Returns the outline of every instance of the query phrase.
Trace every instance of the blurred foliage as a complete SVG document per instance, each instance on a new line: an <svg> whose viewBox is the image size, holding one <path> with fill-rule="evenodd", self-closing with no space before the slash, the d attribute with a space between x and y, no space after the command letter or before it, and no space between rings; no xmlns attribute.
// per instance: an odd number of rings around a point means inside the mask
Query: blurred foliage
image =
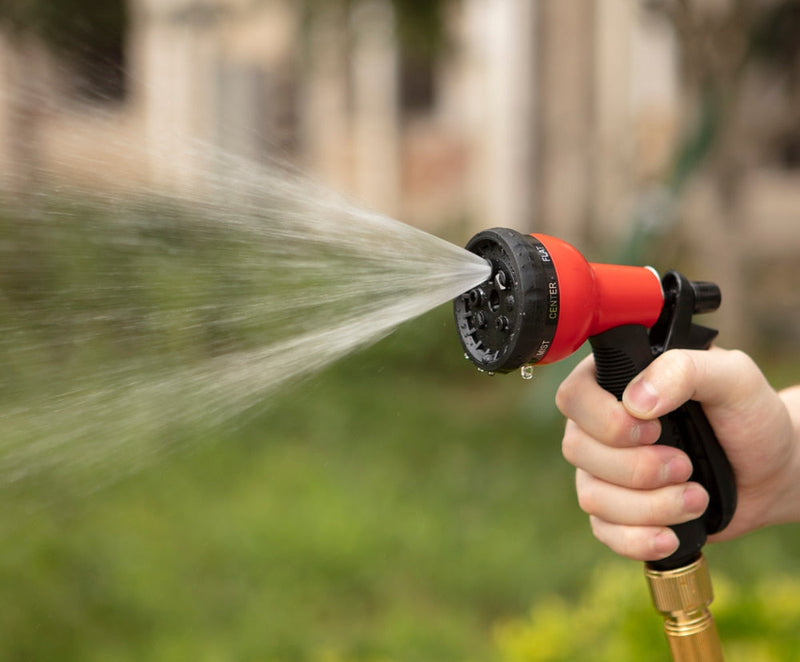
<svg viewBox="0 0 800 662"><path fill-rule="evenodd" d="M677 192L693 172L704 170L712 174L725 199L735 206L737 185L746 170L755 164L740 156L748 141L737 122L748 102L749 73L756 67L768 67L776 76L774 83L777 93L771 104L782 104L792 116L800 79L800 63L797 30L800 23L800 0L785 0L763 3L742 2L726 3L714 8L702 2L654 0L647 4L665 15L673 26L679 46L684 104L685 139L679 143L670 184ZM767 152L774 141L796 144L798 127L795 122L785 126L750 127L763 152ZM768 153L758 155L762 161L769 157Z"/></svg>
<svg viewBox="0 0 800 662"><path fill-rule="evenodd" d="M678 41L681 67L681 83L684 89L683 127L675 146L671 169L662 186L646 193L635 207L629 235L621 248L615 248L615 260L627 263L640 263L651 259L668 243L677 223L681 198L698 173L711 172L721 190L730 198L738 188L737 183L744 165L738 157L742 147L742 137L735 121L747 83L745 73L754 65L766 65L788 82L791 89L800 90L800 41L797 37L800 24L800 0L784 0L767 3L728 3L715 9L693 1L648 0L643 5L669 19ZM795 135L760 136L763 147L777 141L793 154L800 143L796 126L792 126Z"/></svg>
<svg viewBox="0 0 800 662"><path fill-rule="evenodd" d="M595 662L622 662L645 659L651 662L667 662L670 658L658 624L658 619L651 605L643 575L638 564L617 562L598 566L576 600L569 600L558 594L545 596L533 606L527 618L518 618L496 625L495 640L505 662L571 662L575 660L591 660Z"/></svg>
<svg viewBox="0 0 800 662"><path fill-rule="evenodd" d="M547 596L535 604L527 618L519 618L499 624L495 629L495 639L504 662L572 662L577 659L595 662L637 662L642 660L667 662L672 659L658 623L660 619L649 605L650 600L642 572L635 565L614 562L598 566L584 589L574 602L557 595ZM800 621L800 580L797 576L768 575L752 585L738 585L725 575L717 574L714 578L715 599L712 610L723 644L725 659L731 662L790 662L796 659Z"/></svg>

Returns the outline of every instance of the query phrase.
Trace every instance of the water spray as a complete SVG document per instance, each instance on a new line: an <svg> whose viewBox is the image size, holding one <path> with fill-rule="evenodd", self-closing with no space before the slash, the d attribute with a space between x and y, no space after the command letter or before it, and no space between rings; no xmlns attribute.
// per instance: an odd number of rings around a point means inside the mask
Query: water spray
<svg viewBox="0 0 800 662"><path fill-rule="evenodd" d="M492 374L520 370L523 378L530 379L534 365L552 363L573 354L588 338L594 355L598 383L620 400L627 384L659 355L670 349L708 349L718 332L693 322L693 315L715 311L722 301L719 288L714 283L691 281L673 270L661 277L651 268L589 263L574 247L549 235L524 235L510 229L496 228L477 233L465 247L486 260L492 268L489 278L453 301L457 330L467 358L482 371ZM645 572L654 605L664 618L664 627L673 657L678 662L722 662L720 641L709 607L714 595L702 551L707 536L726 528L736 509L736 491L733 471L699 403L691 400L661 419L662 433L657 443L673 446L687 452L694 468L691 480L703 484L710 497L708 509L698 519L671 527L681 541L677 550L667 558L646 564Z"/></svg>

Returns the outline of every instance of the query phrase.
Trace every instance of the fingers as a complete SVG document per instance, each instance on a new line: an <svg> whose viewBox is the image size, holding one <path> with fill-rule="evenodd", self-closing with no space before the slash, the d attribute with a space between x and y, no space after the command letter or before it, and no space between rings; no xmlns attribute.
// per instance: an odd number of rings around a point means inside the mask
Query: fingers
<svg viewBox="0 0 800 662"><path fill-rule="evenodd" d="M631 415L615 397L597 385L593 358L590 356L583 360L562 383L556 394L556 405L566 418L578 422L582 430L588 435L607 445L615 447L628 447L654 443L660 435L660 423L656 420L643 421Z"/></svg>
<svg viewBox="0 0 800 662"><path fill-rule="evenodd" d="M666 527L639 527L625 526L606 522L592 515L590 522L594 537L607 546L613 551L630 559L640 561L653 561L663 559L677 550L679 543L677 536L672 530Z"/></svg>
<svg viewBox="0 0 800 662"><path fill-rule="evenodd" d="M695 519L701 515L708 503L708 495L700 485L693 483L674 485L650 491L629 490L600 480L579 469L576 473L576 484L580 507L589 514L594 536L613 551L634 560L653 561L667 557L677 549L679 542L677 536L668 526Z"/></svg>
<svg viewBox="0 0 800 662"><path fill-rule="evenodd" d="M562 443L562 453L566 460L575 466L604 481L629 488L642 490L653 489L687 481L692 474L692 465L687 455L680 450L667 446L613 447L598 441L585 432L572 421L568 421Z"/></svg>
<svg viewBox="0 0 800 662"><path fill-rule="evenodd" d="M690 521L702 515L708 505L708 494L699 484L691 482L657 488L653 490L634 490L603 481L580 469L576 473L576 485L579 505L586 513L611 523L634 526L667 526Z"/></svg>
<svg viewBox="0 0 800 662"><path fill-rule="evenodd" d="M563 382L556 396L556 404L565 416L578 422L585 431L594 437L611 445L620 446L654 442L655 419L673 410L690 399L701 401L706 409L736 410L739 415L763 411L763 398L772 395L763 375L751 358L740 351L713 348L707 351L689 350L670 350L657 358L629 384L623 395L622 407L615 406L613 396L597 386L593 357L585 358Z"/></svg>
<svg viewBox="0 0 800 662"><path fill-rule="evenodd" d="M686 483L693 470L688 457L680 450L665 446L616 447L608 446L592 438L573 422L569 421L564 435L563 450L565 458L576 466L576 488L580 507L589 514L595 537L616 552L636 560L654 560L666 557L676 549L678 544L676 536L667 526L695 519L706 510L709 495L697 483Z"/></svg>
<svg viewBox="0 0 800 662"><path fill-rule="evenodd" d="M627 386L620 403L597 385L592 356L585 359L562 383L555 401L568 420L562 445L564 457L577 468L576 483L580 507L589 514L595 536L619 554L646 561L664 557L673 552L678 540L668 526L694 519L704 512L708 501L707 493L697 484L688 482L691 471L689 458L676 449L653 445L661 428L657 418L671 412L689 399L700 402L735 471L739 504L732 522L718 537L734 537L768 523L798 521L800 497L796 477L800 470L800 446L797 442L800 416L790 417L787 407L795 408L794 392L776 393L751 358L741 352L713 349L709 351L671 350L658 357Z"/></svg>

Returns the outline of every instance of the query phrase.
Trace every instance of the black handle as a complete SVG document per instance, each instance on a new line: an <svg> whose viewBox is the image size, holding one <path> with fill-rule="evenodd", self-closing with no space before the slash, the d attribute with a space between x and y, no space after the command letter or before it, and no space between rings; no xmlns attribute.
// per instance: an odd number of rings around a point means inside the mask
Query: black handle
<svg viewBox="0 0 800 662"><path fill-rule="evenodd" d="M685 566L696 559L708 535L724 528L732 518L736 503L735 481L730 465L699 403L690 401L661 418L662 433L657 443L673 446L686 452L693 464L692 480L704 486L711 497L705 514L695 520L672 526L680 541L678 550L667 558L648 564L656 570L667 570ZM620 400L628 383L653 361L655 351L646 327L638 325L627 325L608 330L589 339L594 353L598 383Z"/></svg>

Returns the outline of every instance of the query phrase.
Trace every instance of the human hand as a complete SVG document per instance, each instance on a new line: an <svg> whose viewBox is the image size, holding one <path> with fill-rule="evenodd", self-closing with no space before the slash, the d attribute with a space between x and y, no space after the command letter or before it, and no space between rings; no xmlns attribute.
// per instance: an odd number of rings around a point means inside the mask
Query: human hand
<svg viewBox="0 0 800 662"><path fill-rule="evenodd" d="M776 394L752 359L742 352L714 348L708 351L670 350L659 357L627 386L621 403L596 383L593 357L588 357L564 380L556 396L556 405L568 419L562 443L563 456L576 467L576 488L580 507L589 515L594 536L617 553L638 560L658 560L677 550L678 539L668 526L698 518L708 506L708 493L697 483L687 482L692 472L690 458L680 450L655 444L661 431L658 417L670 412L691 398L700 402L732 466L737 481L738 507L728 527L708 540L728 540L767 525L800 520L800 386Z"/></svg>

